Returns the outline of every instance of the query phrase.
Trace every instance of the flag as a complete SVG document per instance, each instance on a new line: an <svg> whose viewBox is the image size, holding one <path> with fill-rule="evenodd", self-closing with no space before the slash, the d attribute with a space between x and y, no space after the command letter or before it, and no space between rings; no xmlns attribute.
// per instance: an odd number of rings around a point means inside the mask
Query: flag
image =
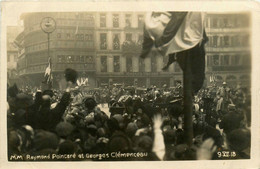
<svg viewBox="0 0 260 169"><path fill-rule="evenodd" d="M153 12L147 14L145 21L144 34L143 48L140 57L145 58L150 52L153 47L154 47L164 56L168 59L168 64L163 70L167 69L172 62L177 61L183 71L185 71L188 66L192 69L192 82L193 92L196 93L202 86L204 81L205 75L205 55L204 44L206 43L207 39L204 28L204 21L205 15L200 12ZM190 57L191 63L190 65L186 65L185 61L187 57Z"/></svg>
<svg viewBox="0 0 260 169"><path fill-rule="evenodd" d="M46 68L44 76L44 80L43 83L50 85L51 85L53 79L52 75L51 64L51 59L49 56L48 62L48 66Z"/></svg>
<svg viewBox="0 0 260 169"><path fill-rule="evenodd" d="M78 34L79 25L77 20L76 19L77 24L76 25L75 35ZM78 15L80 14L76 13L76 17L78 20Z"/></svg>

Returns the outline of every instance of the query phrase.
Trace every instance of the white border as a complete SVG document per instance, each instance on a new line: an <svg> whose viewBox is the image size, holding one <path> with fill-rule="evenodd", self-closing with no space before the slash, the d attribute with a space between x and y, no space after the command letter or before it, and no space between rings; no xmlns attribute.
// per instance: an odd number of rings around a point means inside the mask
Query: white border
<svg viewBox="0 0 260 169"><path fill-rule="evenodd" d="M1 78L0 87L0 106L1 110L0 117L0 132L1 136L0 143L0 168L61 168L65 169L78 168L114 168L141 168L145 169L156 168L172 168L176 169L181 168L219 168L239 168L243 169L248 168L260 168L259 155L260 145L259 136L260 132L259 124L260 120L259 115L259 103L260 89L259 85L260 61L259 57L260 41L259 35L260 25L260 6L258 2L254 1L211 1L211 2L202 0L197 2L191 1L133 1L121 2L104 1L102 2L98 1L86 2L88 1L74 2L62 1L56 2L48 1L42 2L38 1L1 2L1 41L0 80ZM11 20L18 20L17 16L25 12L46 12L77 11L169 11L167 10L198 11L233 12L252 11L252 71L252 127L251 129L252 133L251 156L251 160L228 160L206 161L174 161L152 162L8 162L7 157L6 119L6 80L7 76L6 51L6 26L12 23Z"/></svg>

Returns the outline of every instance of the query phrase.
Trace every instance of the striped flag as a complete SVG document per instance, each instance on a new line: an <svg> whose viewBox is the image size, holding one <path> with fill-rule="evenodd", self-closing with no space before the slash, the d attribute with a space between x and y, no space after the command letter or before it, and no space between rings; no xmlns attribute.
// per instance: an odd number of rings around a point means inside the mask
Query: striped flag
<svg viewBox="0 0 260 169"><path fill-rule="evenodd" d="M51 59L49 56L48 62L48 66L46 68L44 76L44 80L43 83L50 85L52 84L53 76L52 77L51 63Z"/></svg>
<svg viewBox="0 0 260 169"><path fill-rule="evenodd" d="M185 71L187 66L191 67L192 75L192 87L195 94L202 86L204 81L205 75L205 54L204 45L207 41L207 39L204 28L204 24L205 14L201 12L151 12L153 13L148 13L145 20L143 48L140 57L144 58L148 56L151 50L155 47L168 61L166 69L175 61L177 61L183 71ZM190 65L186 65L185 59L190 56L191 63Z"/></svg>

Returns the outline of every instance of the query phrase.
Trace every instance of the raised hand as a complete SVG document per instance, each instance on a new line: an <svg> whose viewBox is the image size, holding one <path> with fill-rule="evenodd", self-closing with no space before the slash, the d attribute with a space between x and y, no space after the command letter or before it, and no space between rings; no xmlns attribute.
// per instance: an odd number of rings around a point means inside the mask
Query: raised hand
<svg viewBox="0 0 260 169"><path fill-rule="evenodd" d="M197 159L200 160L211 160L213 154L216 150L216 148L218 147L214 146L214 140L211 138L210 138L206 140L202 143L201 147L197 150Z"/></svg>

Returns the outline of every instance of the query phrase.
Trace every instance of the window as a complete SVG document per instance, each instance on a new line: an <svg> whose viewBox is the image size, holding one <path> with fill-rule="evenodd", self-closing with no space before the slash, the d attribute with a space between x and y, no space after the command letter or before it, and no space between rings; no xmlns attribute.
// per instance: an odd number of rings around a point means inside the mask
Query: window
<svg viewBox="0 0 260 169"><path fill-rule="evenodd" d="M140 34L138 36L138 44L142 44L143 42L143 36L144 35Z"/></svg>
<svg viewBox="0 0 260 169"><path fill-rule="evenodd" d="M139 28L143 27L144 21L143 22L144 16L142 15L138 15L138 26Z"/></svg>
<svg viewBox="0 0 260 169"><path fill-rule="evenodd" d="M100 49L102 50L106 50L107 48L107 34L105 33L101 33L100 36Z"/></svg>
<svg viewBox="0 0 260 169"><path fill-rule="evenodd" d="M139 72L145 72L145 64L144 59L140 58L139 61Z"/></svg>
<svg viewBox="0 0 260 169"><path fill-rule="evenodd" d="M233 55L233 60L234 60L233 64L236 65L240 65L241 56L239 55L235 55L234 57Z"/></svg>
<svg viewBox="0 0 260 169"><path fill-rule="evenodd" d="M251 58L250 54L246 55L243 55L242 59L243 57L243 65L246 65L247 66L251 64Z"/></svg>
<svg viewBox="0 0 260 169"><path fill-rule="evenodd" d="M85 62L88 63L93 63L93 56L85 56Z"/></svg>
<svg viewBox="0 0 260 169"><path fill-rule="evenodd" d="M156 72L157 70L157 65L156 54L155 51L152 55L151 60L151 70L152 72Z"/></svg>
<svg viewBox="0 0 260 169"><path fill-rule="evenodd" d="M228 20L229 19L225 18L223 20L223 25L225 28L228 27Z"/></svg>
<svg viewBox="0 0 260 169"><path fill-rule="evenodd" d="M79 56L81 64L82 63L84 62L84 56Z"/></svg>
<svg viewBox="0 0 260 169"><path fill-rule="evenodd" d="M85 34L85 40L88 41L93 41L93 35L91 34Z"/></svg>
<svg viewBox="0 0 260 169"><path fill-rule="evenodd" d="M209 55L207 55L207 66L211 66L211 56Z"/></svg>
<svg viewBox="0 0 260 169"><path fill-rule="evenodd" d="M132 34L131 33L127 33L126 36L126 41L132 41Z"/></svg>
<svg viewBox="0 0 260 169"><path fill-rule="evenodd" d="M120 49L120 45L119 34L114 34L113 41L113 49L115 50L119 50Z"/></svg>
<svg viewBox="0 0 260 169"><path fill-rule="evenodd" d="M10 61L10 55L8 55L7 60L9 63Z"/></svg>
<svg viewBox="0 0 260 169"><path fill-rule="evenodd" d="M242 40L242 45L244 46L248 46L249 44L249 37L250 36L246 35L241 38Z"/></svg>
<svg viewBox="0 0 260 169"><path fill-rule="evenodd" d="M219 55L213 55L213 60L212 58L213 62L214 67L215 66L219 65Z"/></svg>
<svg viewBox="0 0 260 169"><path fill-rule="evenodd" d="M213 18L212 21L212 26L213 28L217 28L218 27L218 23L216 22L218 22L217 18Z"/></svg>
<svg viewBox="0 0 260 169"><path fill-rule="evenodd" d="M218 44L218 36L213 36L213 47L216 47Z"/></svg>
<svg viewBox="0 0 260 169"><path fill-rule="evenodd" d="M119 15L117 14L113 14L113 27L117 28L118 26L119 28Z"/></svg>
<svg viewBox="0 0 260 169"><path fill-rule="evenodd" d="M129 72L133 72L132 61L132 57L127 57L126 60L126 71Z"/></svg>
<svg viewBox="0 0 260 169"><path fill-rule="evenodd" d="M101 72L107 72L107 56L101 56Z"/></svg>
<svg viewBox="0 0 260 169"><path fill-rule="evenodd" d="M101 14L100 17L100 27L106 27L106 14Z"/></svg>
<svg viewBox="0 0 260 169"><path fill-rule="evenodd" d="M114 56L114 63L113 61L114 67L114 72L120 72L120 57L118 56Z"/></svg>
<svg viewBox="0 0 260 169"><path fill-rule="evenodd" d="M68 40L70 37L71 37L69 32L68 34L67 32L66 36Z"/></svg>
<svg viewBox="0 0 260 169"><path fill-rule="evenodd" d="M230 45L229 41L229 37L228 36L224 36L224 46L229 46Z"/></svg>
<svg viewBox="0 0 260 169"><path fill-rule="evenodd" d="M57 38L61 39L59 38L61 38L61 33L57 33Z"/></svg>
<svg viewBox="0 0 260 169"><path fill-rule="evenodd" d="M229 65L229 55L224 55L223 58L223 65Z"/></svg>
<svg viewBox="0 0 260 169"><path fill-rule="evenodd" d="M131 27L131 15L130 14L126 14L125 17L125 26L127 27Z"/></svg>

